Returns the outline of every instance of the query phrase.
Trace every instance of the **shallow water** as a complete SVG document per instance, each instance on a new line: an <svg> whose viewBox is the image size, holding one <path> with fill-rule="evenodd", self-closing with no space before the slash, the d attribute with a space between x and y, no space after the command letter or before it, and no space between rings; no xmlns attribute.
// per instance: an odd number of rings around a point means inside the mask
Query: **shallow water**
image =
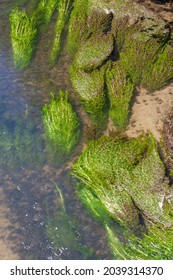
<svg viewBox="0 0 173 280"><path fill-rule="evenodd" d="M103 259L107 259L111 258L103 228L93 220L80 203L75 194L75 181L70 175L70 171L69 167L73 159L69 158L65 164L58 167L48 162L45 153L44 133L41 116L41 107L50 100L50 90L57 92L61 89L67 89L70 93L70 98L85 124L85 113L81 112L79 103L73 93L69 78L68 70L71 60L66 51L64 42L60 58L56 65L51 69L48 65L48 54L53 33L54 22L53 20L47 31L45 31L40 36L35 54L30 66L26 69L18 72L13 66L8 17L8 13L12 7L15 1L0 1L0 101L0 126L7 127L12 136L19 124L20 139L22 139L17 146L20 151L24 151L25 157L20 161L15 163L9 151L13 151L15 147L8 145L0 166L0 182L1 210L3 210L0 216L0 244L5 244L4 255L0 247L2 259L10 259L14 258L23 259L83 259L83 255L71 247L63 248L56 248L47 235L46 230L47 219L51 217L56 217L60 212L60 201L55 189L53 181L57 184L62 191L64 196L66 208L70 218L75 218L77 224L76 229L77 240L79 244L85 245L94 250L97 257ZM27 149L20 146L21 141L25 141L24 137L26 137L36 154L36 157L27 155ZM83 146L82 141L75 152L74 158L80 153ZM40 144L36 150L36 138L39 137ZM1 142L3 137L0 134ZM5 253L10 249L9 253Z"/></svg>

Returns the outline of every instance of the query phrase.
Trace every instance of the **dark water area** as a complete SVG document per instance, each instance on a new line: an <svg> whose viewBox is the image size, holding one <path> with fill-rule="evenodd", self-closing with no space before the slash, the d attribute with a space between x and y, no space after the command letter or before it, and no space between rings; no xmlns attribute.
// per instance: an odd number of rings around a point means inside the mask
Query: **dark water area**
<svg viewBox="0 0 173 280"><path fill-rule="evenodd" d="M46 157L45 151L44 132L42 123L41 112L42 105L50 101L50 91L58 93L60 89L68 90L70 94L70 99L73 103L77 111L80 115L80 105L73 92L69 78L68 70L71 60L65 49L65 39L64 41L61 56L54 67L49 67L48 58L56 15L46 30L40 34L34 56L30 66L26 69L21 71L16 70L13 65L10 38L10 30L8 16L10 11L16 1L12 1L8 0L4 1L0 1L0 125L1 129L0 142L6 141L6 153L1 153L0 168L0 188L4 198L1 203L1 208L8 208L8 224L5 228L8 232L8 236L0 233L0 237L1 241L8 245L12 244L11 251L18 255L20 259L82 259L83 257L81 253L70 246L66 248L56 248L47 235L46 226L49 217L55 217L59 214L60 206L60 200L55 190L53 182L55 182L61 190L63 194L67 211L70 218L76 220L76 228L77 242L88 247L93 249L97 257L101 259L110 259L111 255L108 248L104 230L99 224L94 221L77 199L75 192L75 180L71 177L69 165L73 158L69 158L65 164L58 167L50 164ZM10 158L9 151L15 150L8 143L7 132L3 130L5 126L12 135L19 124L19 135L15 137L16 144L15 148L20 155L20 162L14 162L14 153ZM22 146L20 143L26 143L24 137L28 140L36 156L29 157L27 148ZM80 153L83 145L81 142L75 152L74 157ZM36 147L37 137L39 137L40 145L38 149ZM4 230L3 219L0 223L0 229ZM20 138L19 145L17 141L18 136ZM81 114L85 119L85 113ZM38 158L42 160L37 163ZM21 1L22 4L27 1ZM22 156L19 151L24 154Z"/></svg>

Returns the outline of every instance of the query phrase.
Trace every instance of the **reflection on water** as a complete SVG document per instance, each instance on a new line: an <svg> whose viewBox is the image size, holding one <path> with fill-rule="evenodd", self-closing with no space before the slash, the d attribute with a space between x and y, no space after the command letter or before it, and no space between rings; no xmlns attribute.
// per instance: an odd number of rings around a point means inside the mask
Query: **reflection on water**
<svg viewBox="0 0 173 280"><path fill-rule="evenodd" d="M53 68L48 68L48 53L53 31L54 22L52 22L49 29L41 35L35 56L29 68L20 72L15 70L13 66L10 40L9 35L8 13L15 1L0 1L1 8L0 17L0 32L1 36L0 45L0 158L0 185L3 196L1 208L8 209L8 215L4 219L9 222L5 225L1 215L0 218L0 227L4 234L0 234L1 241L7 246L11 246L11 251L18 255L19 259L80 259L84 258L80 251L70 247L64 248L56 248L47 235L46 225L48 218L60 216L60 200L53 184L53 180L63 192L67 213L71 219L76 220L76 242L82 246L86 246L93 249L96 255L102 258L111 258L107 246L104 231L86 212L80 204L75 195L75 181L69 176L69 168L71 159L63 166L57 168L47 161L45 150L44 135L41 116L41 106L50 100L50 90L54 89L57 93L60 89L67 89L71 94L70 98L75 104L77 110L80 114L80 107L72 91L71 85L69 80L68 67L70 63L70 59L65 51L65 46L59 61ZM82 142L76 152L76 156L80 151L82 146ZM14 258L9 253L8 258Z"/></svg>

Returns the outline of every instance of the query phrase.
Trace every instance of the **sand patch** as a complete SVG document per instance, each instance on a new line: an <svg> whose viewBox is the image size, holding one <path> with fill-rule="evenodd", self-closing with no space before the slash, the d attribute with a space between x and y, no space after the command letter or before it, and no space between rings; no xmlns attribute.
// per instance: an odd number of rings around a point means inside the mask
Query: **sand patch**
<svg viewBox="0 0 173 280"><path fill-rule="evenodd" d="M173 106L173 83L164 89L159 91L155 91L154 93L150 93L145 89L141 88L137 90L137 95L133 107L132 105L130 121L126 132L129 137L135 137L139 135L142 131L146 132L150 130L158 141L159 141L161 137L161 133L163 126L163 121L167 114L172 110Z"/></svg>

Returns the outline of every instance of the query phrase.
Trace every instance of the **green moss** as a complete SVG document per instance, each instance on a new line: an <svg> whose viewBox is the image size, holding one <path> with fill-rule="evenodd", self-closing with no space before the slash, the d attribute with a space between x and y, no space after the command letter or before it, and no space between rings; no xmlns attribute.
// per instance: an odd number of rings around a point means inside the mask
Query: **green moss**
<svg viewBox="0 0 173 280"><path fill-rule="evenodd" d="M33 17L28 17L25 11L19 11L17 7L11 11L9 19L10 19L11 33L10 32L12 45L13 53L13 58L15 67L19 68L23 68L27 66L30 62L33 52L35 44L35 42L37 34L37 29L35 23L35 21Z"/></svg>
<svg viewBox="0 0 173 280"><path fill-rule="evenodd" d="M112 216L123 225L127 225L131 227L139 223L139 211L145 220L151 220L156 223L160 223L166 226L172 223L169 213L165 213L162 207L162 200L168 188L168 184L165 180L164 182L165 172L163 164L159 157L156 145L155 139L151 136L142 136L138 138L127 141L121 140L117 141L114 139L104 137L96 141L93 141L80 157L78 161L73 167L74 175L82 181L97 197L101 201Z"/></svg>
<svg viewBox="0 0 173 280"><path fill-rule="evenodd" d="M79 139L79 133L80 135L79 126L79 120L70 103L68 99L68 93L66 92L60 91L60 97L56 99L53 95L50 103L43 106L42 111L43 118L43 122L45 130L47 142L49 152L55 160L63 160L65 156L69 155L75 146Z"/></svg>
<svg viewBox="0 0 173 280"><path fill-rule="evenodd" d="M102 70L97 69L91 72L92 73L87 73L81 70L76 70L73 64L70 68L70 78L74 89L83 105L84 105L85 111L89 113L91 118L96 125L98 126L102 126L105 121L105 112L104 112L106 101L104 89L104 76L105 68L100 69Z"/></svg>
<svg viewBox="0 0 173 280"><path fill-rule="evenodd" d="M68 51L73 54L75 53L82 41L83 42L87 37L88 39L89 32L88 34L88 29L86 24L87 16L88 4L88 0L74 0L73 7L74 7L72 12L70 16L68 33L67 44Z"/></svg>
<svg viewBox="0 0 173 280"><path fill-rule="evenodd" d="M74 64L77 69L81 69L86 71L90 71L97 68L102 65L105 60L109 57L113 50L113 37L110 33L106 35L95 36L91 37L85 42L82 45L78 50L75 56L74 60Z"/></svg>
<svg viewBox="0 0 173 280"><path fill-rule="evenodd" d="M60 50L60 44L63 30L65 25L67 21L68 15L69 15L72 4L72 1L70 0L65 0L67 1L61 0L60 0L58 4L58 17L56 22L54 39L53 41L53 45L52 49L50 53L50 60L51 64L55 62L59 54Z"/></svg>
<svg viewBox="0 0 173 280"><path fill-rule="evenodd" d="M113 64L112 69L108 69L106 75L106 81L108 93L108 95L110 102L110 106L109 115L115 125L118 129L124 129L126 126L128 121L129 107L129 106L134 89L134 86L127 74L126 72L119 62L117 62Z"/></svg>
<svg viewBox="0 0 173 280"><path fill-rule="evenodd" d="M44 163L45 159L45 155L43 151L44 149L44 144L39 132L31 121L22 116L22 118L9 118L3 121L5 123L0 125L0 165L7 168L13 169L23 167L35 167L35 168L40 166Z"/></svg>

